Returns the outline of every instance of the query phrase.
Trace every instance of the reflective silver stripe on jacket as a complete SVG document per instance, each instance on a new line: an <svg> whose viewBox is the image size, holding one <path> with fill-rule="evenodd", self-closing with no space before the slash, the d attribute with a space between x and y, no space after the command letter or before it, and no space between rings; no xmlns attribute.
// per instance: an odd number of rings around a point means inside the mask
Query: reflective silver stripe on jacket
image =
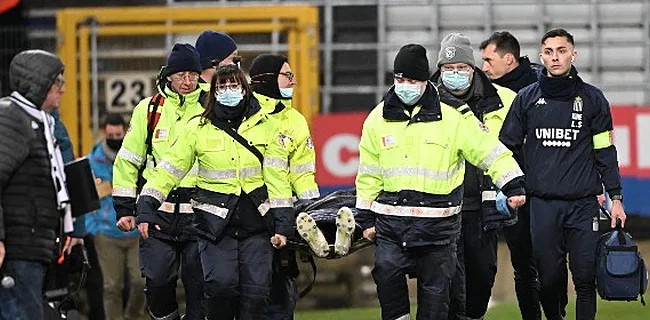
<svg viewBox="0 0 650 320"><path fill-rule="evenodd" d="M150 196L154 198L160 202L160 203L164 203L165 197L163 193L153 188L147 187L143 188L139 196Z"/></svg>
<svg viewBox="0 0 650 320"><path fill-rule="evenodd" d="M361 209L370 210L372 205L373 201L369 200L365 200L360 198L357 198L356 201L356 208Z"/></svg>
<svg viewBox="0 0 650 320"><path fill-rule="evenodd" d="M507 172L501 176L495 181L495 185L500 189L509 182L516 178L524 175L521 169L520 168L516 168ZM548 169L551 170L553 169Z"/></svg>
<svg viewBox="0 0 650 320"><path fill-rule="evenodd" d="M163 170L164 170L176 178L180 180L182 180L186 174L184 170L177 167L173 165L168 161L164 160L158 164L158 167Z"/></svg>
<svg viewBox="0 0 650 320"><path fill-rule="evenodd" d="M198 202L193 200L191 200L191 204L193 208L215 215L223 219L225 219L226 218L229 211L229 210L230 209L211 204Z"/></svg>
<svg viewBox="0 0 650 320"><path fill-rule="evenodd" d="M178 319L179 315L179 313L178 309L173 312L165 316L162 317L158 317L154 316L150 311L150 314L153 320L171 320Z"/></svg>
<svg viewBox="0 0 650 320"><path fill-rule="evenodd" d="M240 171L240 178L248 178L261 175L261 168L259 167L248 167L244 168L241 168Z"/></svg>
<svg viewBox="0 0 650 320"><path fill-rule="evenodd" d="M187 175L196 176L197 176L199 171L199 167L198 164L195 163L187 174Z"/></svg>
<svg viewBox="0 0 650 320"><path fill-rule="evenodd" d="M460 170L464 168L465 162L463 161L459 161L456 166L449 171L435 171L428 168L420 167L405 167L383 168L382 171L382 176L387 178L400 177L420 177L435 180L448 180L457 174Z"/></svg>
<svg viewBox="0 0 650 320"><path fill-rule="evenodd" d="M359 174L378 175L382 172L381 171L380 167L371 165L363 165L363 164L359 166L358 172Z"/></svg>
<svg viewBox="0 0 650 320"><path fill-rule="evenodd" d="M457 214L461 212L461 205L457 206L445 208L419 207L403 206L397 206L384 204L374 201L371 206L371 210L376 213L385 215L407 217L439 218L448 217Z"/></svg>
<svg viewBox="0 0 650 320"><path fill-rule="evenodd" d="M259 213L260 211L261 216L265 216L271 208L271 207L268 200L266 200L266 201L259 205L258 208Z"/></svg>
<svg viewBox="0 0 650 320"><path fill-rule="evenodd" d="M285 170L289 168L288 161L285 159L274 157L265 157L264 160L264 166L274 167L276 168L285 169Z"/></svg>
<svg viewBox="0 0 650 320"><path fill-rule="evenodd" d="M198 176L204 177L204 178L216 180L219 179L233 179L237 177L237 173L235 169L218 170L214 170L206 168L202 166L199 166L198 171Z"/></svg>
<svg viewBox="0 0 650 320"><path fill-rule="evenodd" d="M112 192L112 196L115 197L123 197L136 198L136 189L134 186L133 188L127 187L113 187Z"/></svg>
<svg viewBox="0 0 650 320"><path fill-rule="evenodd" d="M170 213L175 213L175 203L164 201L158 210L163 212ZM186 213L193 213L192 205L188 203L180 203L179 206L179 213L185 214Z"/></svg>
<svg viewBox="0 0 650 320"><path fill-rule="evenodd" d="M481 194L482 198L482 202L489 201L495 201L497 192L492 190L488 190L490 191L482 191Z"/></svg>
<svg viewBox="0 0 650 320"><path fill-rule="evenodd" d="M290 170L289 170L291 174L301 174L309 172L315 172L315 163L313 162L309 162L311 163L306 163L301 165L291 166L290 165Z"/></svg>
<svg viewBox="0 0 650 320"><path fill-rule="evenodd" d="M312 189L302 192L301 194L297 195L297 198L300 199L304 200L307 199L312 199L320 197L320 194L318 189Z"/></svg>
<svg viewBox="0 0 650 320"><path fill-rule="evenodd" d="M123 147L118 151L117 156L118 157L122 158L133 164L137 166L139 166L143 163L144 159L143 157Z"/></svg>
<svg viewBox="0 0 650 320"><path fill-rule="evenodd" d="M503 144L499 142L497 146L494 148L492 150L481 162L478 166L481 170L485 171L494 164L495 161L502 155L507 152L508 152L508 150Z"/></svg>
<svg viewBox="0 0 650 320"><path fill-rule="evenodd" d="M289 199L269 199L268 201L271 209L272 208L282 208L293 207L293 199L291 198L287 198Z"/></svg>

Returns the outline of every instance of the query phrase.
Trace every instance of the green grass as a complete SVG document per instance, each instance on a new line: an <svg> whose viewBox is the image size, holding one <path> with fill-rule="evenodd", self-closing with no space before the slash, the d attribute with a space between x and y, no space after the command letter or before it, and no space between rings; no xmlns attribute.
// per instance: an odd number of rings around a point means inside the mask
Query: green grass
<svg viewBox="0 0 650 320"><path fill-rule="evenodd" d="M638 302L610 302L599 300L598 305L597 319L610 320L650 320L650 306L644 307ZM295 320L342 320L346 319L363 320L375 320L380 319L380 313L378 308L359 308L355 309L340 309L326 310L304 311L296 312ZM513 302L509 302L496 305L489 310L484 320L521 319L517 305ZM575 319L575 304L571 302L567 310L568 315L567 320ZM412 308L412 315L415 315L415 308Z"/></svg>

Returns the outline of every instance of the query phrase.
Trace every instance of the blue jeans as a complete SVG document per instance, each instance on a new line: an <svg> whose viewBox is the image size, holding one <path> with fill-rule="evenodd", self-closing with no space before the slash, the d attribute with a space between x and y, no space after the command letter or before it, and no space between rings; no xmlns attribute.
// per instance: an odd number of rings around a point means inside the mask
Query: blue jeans
<svg viewBox="0 0 650 320"><path fill-rule="evenodd" d="M21 260L10 260L3 263L3 275L11 276L15 282L14 287L8 289L0 286L0 320L43 320L43 294L42 290L45 271L45 267L41 262Z"/></svg>

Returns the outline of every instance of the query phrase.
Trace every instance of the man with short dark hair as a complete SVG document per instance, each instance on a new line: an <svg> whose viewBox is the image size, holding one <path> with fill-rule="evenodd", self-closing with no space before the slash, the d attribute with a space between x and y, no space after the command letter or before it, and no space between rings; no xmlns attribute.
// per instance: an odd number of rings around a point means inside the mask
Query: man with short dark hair
<svg viewBox="0 0 650 320"><path fill-rule="evenodd" d="M531 63L527 56L520 57L520 46L518 40L510 33L506 31L492 33L490 37L481 43L479 47L481 51L483 63L482 70L494 83L517 92L523 88L537 81L537 74L541 66Z"/></svg>
<svg viewBox="0 0 650 320"><path fill-rule="evenodd" d="M514 269L515 290L523 320L541 320L541 314L539 298L539 284L537 271L532 254L532 246L530 236L530 217L527 203L519 209L516 223L502 228L510 253L511 262ZM506 87L516 92L525 87L537 81L537 71L532 67L528 57L520 57L520 48L519 43L515 37L507 31L494 33L480 45L483 63L482 69L493 83ZM519 166L525 170L521 161Z"/></svg>
<svg viewBox="0 0 650 320"><path fill-rule="evenodd" d="M550 320L564 319L565 311L567 253L577 296L576 303L576 320L591 320L595 318L596 308L595 275L596 271L596 253L599 234L591 225L599 212L596 196L601 193L603 183L613 203L611 211L611 228L615 227L618 219L624 227L626 216L623 209L620 178L615 147L611 144L612 119L609 104L601 90L582 81L576 69L572 64L577 56L573 36L563 29L553 29L545 34L541 41L540 59L544 65L537 82L520 91L514 101L500 133L500 140L519 157L525 153L526 185L530 198L530 224L533 252L538 269L541 286L540 299L546 318Z"/></svg>

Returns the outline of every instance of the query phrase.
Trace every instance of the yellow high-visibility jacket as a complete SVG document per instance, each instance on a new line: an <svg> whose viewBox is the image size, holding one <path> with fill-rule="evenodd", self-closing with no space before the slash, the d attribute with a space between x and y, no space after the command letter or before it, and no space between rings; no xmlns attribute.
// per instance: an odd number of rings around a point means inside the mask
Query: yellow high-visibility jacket
<svg viewBox="0 0 650 320"><path fill-rule="evenodd" d="M292 107L291 100L279 100L262 95L254 92L254 95L260 103L263 112L280 121L281 125L282 143L288 148L289 178L292 188L298 199L309 199L318 198L320 195L315 179L315 165L316 157L313 143L311 137L309 127L305 118L301 113ZM275 112L279 102L285 106L279 112Z"/></svg>
<svg viewBox="0 0 650 320"><path fill-rule="evenodd" d="M201 114L204 110L198 100L201 90L198 88L190 94L182 96L168 88L163 89L158 92L164 96L164 103L157 108L156 123L152 138L152 155L146 155L147 148L146 143L149 122L152 110L151 102L152 97L144 99L136 106L133 112L128 131L124 138L123 144L116 157L113 172L113 196L116 210L118 217L135 216L135 203L137 195L138 181L138 172L142 164L147 163L142 175L145 180L149 178L156 164L160 163L162 156L181 133L184 127L192 117ZM186 188L193 188L196 183L196 167L180 182L179 187ZM174 205L170 205L160 208L172 213ZM183 213L191 213L191 209L184 207Z"/></svg>
<svg viewBox="0 0 650 320"><path fill-rule="evenodd" d="M437 89L428 83L424 96L409 115L391 87L383 101L370 114L364 123L359 149L360 157L359 171L356 179L357 199L357 208L374 216L378 235L384 235L406 247L432 244L442 241L452 241L453 236L458 234L460 226L457 214L461 211L463 182L466 160L487 172L499 187L503 187L514 179L524 175L513 158L511 152L500 143L496 135L490 134L485 125L474 116L467 105L453 107L440 102Z"/></svg>
<svg viewBox="0 0 650 320"><path fill-rule="evenodd" d="M150 175L141 193L141 201L143 196L150 196L162 203L168 193L181 183L196 161L198 172L196 180L197 191L193 196L192 205L195 210L195 225L199 233L216 240L227 223L227 215L233 211L242 192L249 196L262 216L273 221L277 233L289 234L294 222L291 218L293 203L291 196L291 189L288 179L287 147L281 144L280 123L263 112L255 99L251 97L247 115L236 131L263 154L263 166L253 153L225 132L218 128L208 119L197 117L189 122L158 165Z"/></svg>

